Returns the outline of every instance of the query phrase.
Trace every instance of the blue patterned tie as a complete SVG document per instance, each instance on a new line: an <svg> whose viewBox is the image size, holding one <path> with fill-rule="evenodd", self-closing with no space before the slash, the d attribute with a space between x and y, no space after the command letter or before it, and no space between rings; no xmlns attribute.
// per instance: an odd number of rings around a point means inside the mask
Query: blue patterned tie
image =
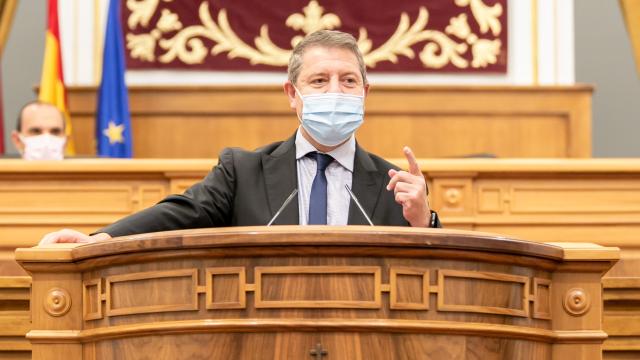
<svg viewBox="0 0 640 360"><path fill-rule="evenodd" d="M313 152L306 155L316 160L317 167L317 171L314 179L312 185L310 197L309 212L308 225L327 225L327 179L325 173L326 167L334 160L330 155Z"/></svg>

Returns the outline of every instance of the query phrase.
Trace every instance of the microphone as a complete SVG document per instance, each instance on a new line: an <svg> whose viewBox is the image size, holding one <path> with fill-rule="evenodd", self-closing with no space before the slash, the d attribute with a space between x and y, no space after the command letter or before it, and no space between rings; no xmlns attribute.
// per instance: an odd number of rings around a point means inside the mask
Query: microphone
<svg viewBox="0 0 640 360"><path fill-rule="evenodd" d="M292 192L286 199L284 202L275 214L271 219L266 226L271 226L272 224L281 213L291 201L297 194L298 193L298 189L297 188L292 191Z"/></svg>
<svg viewBox="0 0 640 360"><path fill-rule="evenodd" d="M345 187L349 194L351 198L357 206L360 211L371 226L375 226L374 225L369 217L363 208L360 203L347 184L345 184Z"/></svg>

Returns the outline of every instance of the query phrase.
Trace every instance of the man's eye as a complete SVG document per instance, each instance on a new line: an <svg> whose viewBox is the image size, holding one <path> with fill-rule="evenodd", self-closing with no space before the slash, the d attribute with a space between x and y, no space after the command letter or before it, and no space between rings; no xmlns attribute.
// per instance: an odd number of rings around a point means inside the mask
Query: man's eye
<svg viewBox="0 0 640 360"><path fill-rule="evenodd" d="M358 82L356 79L351 78L349 79L345 79L344 81L344 85L350 87L352 87L357 86Z"/></svg>
<svg viewBox="0 0 640 360"><path fill-rule="evenodd" d="M311 82L311 83L316 84L320 84L324 83L324 79L320 78L316 79L313 79Z"/></svg>
<svg viewBox="0 0 640 360"><path fill-rule="evenodd" d="M59 136L62 135L62 130L58 129L54 129L50 131L50 134L55 136Z"/></svg>

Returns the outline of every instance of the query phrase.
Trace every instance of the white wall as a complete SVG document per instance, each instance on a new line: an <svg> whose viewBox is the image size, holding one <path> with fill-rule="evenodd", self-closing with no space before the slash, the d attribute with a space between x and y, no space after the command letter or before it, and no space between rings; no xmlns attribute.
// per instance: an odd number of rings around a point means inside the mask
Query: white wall
<svg viewBox="0 0 640 360"><path fill-rule="evenodd" d="M597 157L640 157L640 74L637 74L630 42L617 1L581 0L576 3L576 77L579 82L596 84L593 100L593 155Z"/></svg>
<svg viewBox="0 0 640 360"><path fill-rule="evenodd" d="M16 154L17 150L13 146L10 139L10 132L15 129L18 112L24 104L37 98L33 90L34 86L38 85L40 81L46 25L46 6L31 6L30 1L19 1L10 33L4 51L2 59L2 80L5 150L9 154Z"/></svg>

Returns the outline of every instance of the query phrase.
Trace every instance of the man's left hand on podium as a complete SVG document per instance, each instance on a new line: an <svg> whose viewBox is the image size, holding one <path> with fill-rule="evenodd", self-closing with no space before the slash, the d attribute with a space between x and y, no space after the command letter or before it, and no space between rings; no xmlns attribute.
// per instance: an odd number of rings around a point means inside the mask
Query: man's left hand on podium
<svg viewBox="0 0 640 360"><path fill-rule="evenodd" d="M81 232L75 230L69 229L63 229L58 231L57 231L46 234L39 242L38 246L46 246L51 244L60 243L90 243L112 239L110 235L106 233L100 233L92 235L87 235Z"/></svg>

